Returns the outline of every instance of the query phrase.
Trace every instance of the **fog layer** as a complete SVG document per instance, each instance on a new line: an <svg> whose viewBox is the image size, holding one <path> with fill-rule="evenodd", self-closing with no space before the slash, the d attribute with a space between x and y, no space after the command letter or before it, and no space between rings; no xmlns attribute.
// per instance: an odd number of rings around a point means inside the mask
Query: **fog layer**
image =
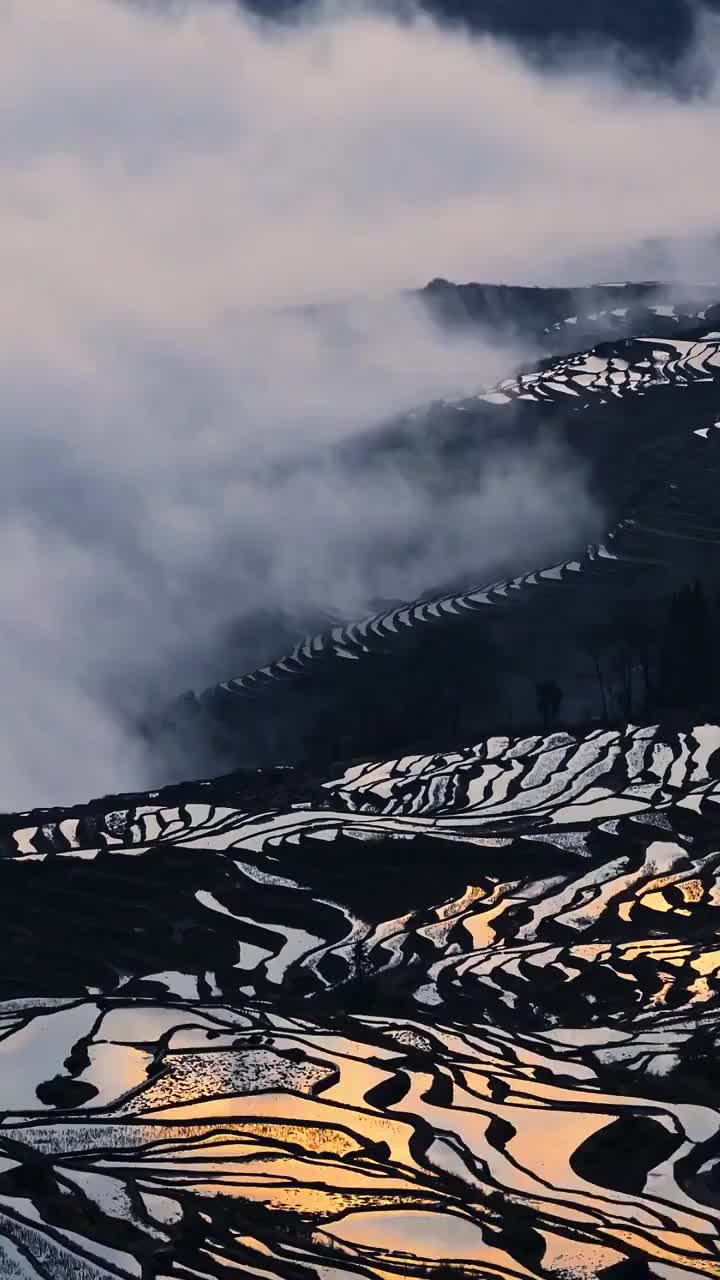
<svg viewBox="0 0 720 1280"><path fill-rule="evenodd" d="M362 611L378 595L410 596L437 581L486 570L529 545L538 556L596 518L574 465L506 451L490 460L481 488L438 510L428 493L395 470L367 484L335 462L334 445L397 410L487 385L533 354L482 335L445 337L410 300L391 301L394 290L436 276L532 281L563 277L569 261L608 263L643 239L704 245L717 226L720 182L708 160L718 137L718 87L693 102L630 86L598 50L542 76L505 46L443 30L426 20L407 25L359 8L319 12L301 26L277 31L225 5L141 6L102 0L8 0L0 6L0 242L4 284L0 307L0 511L4 728L0 753L0 804L8 808L84 798L153 781L153 767L137 744L132 724L149 702L240 669L250 656L227 640L233 624L263 609L297 613ZM341 316L309 317L298 304L350 299Z"/></svg>

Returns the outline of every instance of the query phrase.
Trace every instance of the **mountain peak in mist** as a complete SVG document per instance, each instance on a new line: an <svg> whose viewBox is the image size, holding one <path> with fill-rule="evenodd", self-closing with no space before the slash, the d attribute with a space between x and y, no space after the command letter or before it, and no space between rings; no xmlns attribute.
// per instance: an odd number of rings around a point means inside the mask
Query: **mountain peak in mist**
<svg viewBox="0 0 720 1280"><path fill-rule="evenodd" d="M464 27L475 34L488 34L516 41L528 49L539 48L547 53L549 45L563 47L576 42L599 42L615 46L637 60L661 67L670 65L681 59L690 49L699 15L720 12L720 0L661 0L636 0L631 4L618 0L586 0L582 5L573 0L454 0L418 0L417 4L404 0L386 0L377 7L402 17L424 12L439 20ZM310 0L240 0L247 8L267 18L296 18L312 7Z"/></svg>

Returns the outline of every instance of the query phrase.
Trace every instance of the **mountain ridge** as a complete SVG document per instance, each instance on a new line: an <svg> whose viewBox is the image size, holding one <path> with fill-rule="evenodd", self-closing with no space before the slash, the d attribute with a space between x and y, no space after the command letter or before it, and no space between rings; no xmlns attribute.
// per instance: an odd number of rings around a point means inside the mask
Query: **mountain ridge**
<svg viewBox="0 0 720 1280"><path fill-rule="evenodd" d="M698 6L687 0L664 0L661 11L652 0L643 0L627 6L618 0L589 0L580 7L568 0L547 0L541 7L529 0L422 0L417 6L389 1L384 7L392 13L411 15L413 10L427 13L438 20L457 24L473 32L513 39L527 47L537 47L547 52L548 46L569 45L584 41L608 42L645 60L667 66L680 59L690 49L696 30L697 15L704 12L714 14L720 10L717 0L703 0ZM246 8L271 19L294 17L313 7L302 0L241 0Z"/></svg>

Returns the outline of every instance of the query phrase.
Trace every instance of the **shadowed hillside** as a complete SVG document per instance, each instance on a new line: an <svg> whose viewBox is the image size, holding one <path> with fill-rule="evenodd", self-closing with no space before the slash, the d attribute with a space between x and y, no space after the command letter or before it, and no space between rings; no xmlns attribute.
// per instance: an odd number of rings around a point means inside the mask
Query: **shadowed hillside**
<svg viewBox="0 0 720 1280"><path fill-rule="evenodd" d="M616 721L678 703L662 653L671 597L700 580L713 603L720 583L720 528L718 524L720 340L720 306L638 304L635 290L616 289L615 306L584 314L585 297L576 298L577 314L557 322L554 294L544 317L535 314L536 331L558 347L586 328L635 327L636 337L597 342L588 350L551 358L469 399L433 405L344 446L355 475L396 468L433 491L439 522L448 493L479 490L488 461L510 442L521 459L540 446L561 466L581 467L604 527L601 538L578 544L574 513L568 509L568 536L556 563L535 563L528 548L505 567L507 575L479 583L429 583L421 599L395 603L381 612L302 638L276 660L185 700L147 729L153 740L190 752L189 760L250 766L346 757L389 748L413 750L496 728L526 730L544 722L539 687L550 681L561 686L563 724ZM707 685L684 704L713 706L714 688ZM471 299L486 298L479 286L467 287ZM488 305L506 305L502 291Z"/></svg>

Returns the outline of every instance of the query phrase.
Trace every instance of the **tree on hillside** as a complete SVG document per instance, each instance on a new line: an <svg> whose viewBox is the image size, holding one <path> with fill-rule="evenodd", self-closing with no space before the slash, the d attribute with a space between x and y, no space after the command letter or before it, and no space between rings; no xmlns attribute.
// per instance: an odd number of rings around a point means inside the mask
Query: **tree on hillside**
<svg viewBox="0 0 720 1280"><path fill-rule="evenodd" d="M701 583L697 580L694 585L685 587L675 594L671 601L661 641L659 679L659 699L662 705L671 706L689 705L711 699L716 692L717 684L715 672L716 626Z"/></svg>
<svg viewBox="0 0 720 1280"><path fill-rule="evenodd" d="M581 651L589 661L589 671L583 673L587 679L595 681L598 690L600 719L604 722L614 716L627 720L638 714L647 714L656 699L656 681L653 674L658 646L658 630L651 620L619 614L614 617L595 621L582 628L579 638Z"/></svg>

